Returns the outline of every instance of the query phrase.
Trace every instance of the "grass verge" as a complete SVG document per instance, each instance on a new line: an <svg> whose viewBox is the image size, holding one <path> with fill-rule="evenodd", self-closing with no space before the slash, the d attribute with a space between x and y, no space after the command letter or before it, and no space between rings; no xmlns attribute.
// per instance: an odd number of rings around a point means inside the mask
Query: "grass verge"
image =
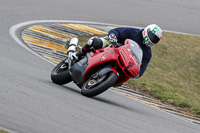
<svg viewBox="0 0 200 133"><path fill-rule="evenodd" d="M171 33L164 33L161 42L156 46L152 48L153 57L144 75L139 79L135 81L131 80L130 79L128 83L132 85L133 87L140 86L141 90L147 94L161 100L161 101L175 106L182 109L187 112L195 116L200 117L200 66L200 36L196 36L186 35Z"/></svg>
<svg viewBox="0 0 200 133"><path fill-rule="evenodd" d="M134 81L131 79L125 84L130 86L134 89L143 93L148 96L161 100L163 103L172 105L175 107L185 111L196 117L200 117L200 57L200 36L185 35L181 34L170 33L164 32L162 40L156 46L152 47L152 52L153 56L151 61L146 71L142 77ZM80 37L79 40L81 45L84 45L87 41L89 37Z"/></svg>
<svg viewBox="0 0 200 133"><path fill-rule="evenodd" d="M0 129L0 133L10 133L4 130Z"/></svg>

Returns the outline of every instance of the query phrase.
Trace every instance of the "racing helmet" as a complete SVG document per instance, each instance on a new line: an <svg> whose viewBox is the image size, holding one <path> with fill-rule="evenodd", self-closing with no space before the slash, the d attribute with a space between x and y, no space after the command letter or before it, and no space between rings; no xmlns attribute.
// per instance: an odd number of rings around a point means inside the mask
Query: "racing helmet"
<svg viewBox="0 0 200 133"><path fill-rule="evenodd" d="M152 25L149 25L145 28L144 29L142 33L143 35L143 44L147 46L148 47L150 47L158 43L162 37L162 30L159 26L155 24L150 24Z"/></svg>

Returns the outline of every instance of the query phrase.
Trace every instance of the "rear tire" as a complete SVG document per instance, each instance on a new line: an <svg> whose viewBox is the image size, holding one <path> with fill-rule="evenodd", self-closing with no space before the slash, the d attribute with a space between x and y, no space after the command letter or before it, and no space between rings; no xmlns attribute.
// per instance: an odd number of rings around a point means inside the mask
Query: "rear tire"
<svg viewBox="0 0 200 133"><path fill-rule="evenodd" d="M93 77L89 78L84 84L81 89L82 96L83 95L88 97L92 97L104 92L105 91L115 84L118 79L118 77L114 72L110 72L112 73L109 73L103 77L101 78L104 78L99 80L101 81L93 85Z"/></svg>
<svg viewBox="0 0 200 133"><path fill-rule="evenodd" d="M68 83L72 81L71 76L69 72L67 64L64 62L64 60L61 62L52 70L51 75L51 80L55 83L61 85Z"/></svg>

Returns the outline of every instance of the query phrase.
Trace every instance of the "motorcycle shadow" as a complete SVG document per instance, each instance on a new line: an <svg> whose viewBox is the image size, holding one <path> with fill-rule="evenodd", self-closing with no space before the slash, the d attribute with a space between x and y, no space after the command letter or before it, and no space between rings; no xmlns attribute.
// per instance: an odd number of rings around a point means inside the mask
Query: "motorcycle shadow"
<svg viewBox="0 0 200 133"><path fill-rule="evenodd" d="M80 94L80 88L79 88L74 84L72 83L74 82L71 82L67 84L63 85L59 85L52 82L50 82L55 88L64 90L68 90L75 93Z"/></svg>
<svg viewBox="0 0 200 133"><path fill-rule="evenodd" d="M118 108L124 109L132 112L139 113L141 114L141 112L135 108L132 108L132 107L120 102L120 98L118 103L118 101L116 101L112 100L114 99L109 99L104 97L100 97L96 96L98 97L94 97L90 99L96 100L103 103L108 104L112 106L114 106Z"/></svg>
<svg viewBox="0 0 200 133"><path fill-rule="evenodd" d="M105 92L97 96L91 98L83 96L83 97L93 100L100 102L104 104L107 104L111 106L115 106L115 107L127 110L133 112L141 114L142 112L138 110L137 109L127 105L122 102L121 103L119 98L119 101L113 100L115 99L110 99L109 97L105 97L108 95L106 93L108 92ZM79 88L72 82L65 85L59 85L55 84L52 82L50 83L54 84L54 86L60 89L64 89L73 93L77 93L75 94L82 96L80 90L80 88Z"/></svg>

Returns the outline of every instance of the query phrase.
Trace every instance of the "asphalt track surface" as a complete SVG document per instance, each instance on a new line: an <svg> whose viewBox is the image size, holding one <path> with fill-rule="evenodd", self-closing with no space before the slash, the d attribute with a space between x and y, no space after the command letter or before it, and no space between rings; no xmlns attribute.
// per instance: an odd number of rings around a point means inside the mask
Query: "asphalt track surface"
<svg viewBox="0 0 200 133"><path fill-rule="evenodd" d="M0 128L6 129L12 132L21 133L61 133L65 132L72 133L90 133L114 132L125 133L184 133L196 133L200 131L200 126L173 115L167 113L115 93L110 90L94 98L88 98L81 95L79 90L75 85L71 84L65 86L61 86L53 84L50 79L50 72L54 66L31 53L19 45L10 37L9 32L10 27L19 23L32 20L68 20L89 21L127 25L143 27L151 23L158 23L163 29L194 34L200 34L198 27L200 23L200 4L199 0L142 0L138 1L134 0L126 0L122 1L118 0L101 0L97 1L89 0L59 0L55 1L51 0L42 0L44 1L34 0L30 1L24 0L1 0L0 3L0 68Z"/></svg>

